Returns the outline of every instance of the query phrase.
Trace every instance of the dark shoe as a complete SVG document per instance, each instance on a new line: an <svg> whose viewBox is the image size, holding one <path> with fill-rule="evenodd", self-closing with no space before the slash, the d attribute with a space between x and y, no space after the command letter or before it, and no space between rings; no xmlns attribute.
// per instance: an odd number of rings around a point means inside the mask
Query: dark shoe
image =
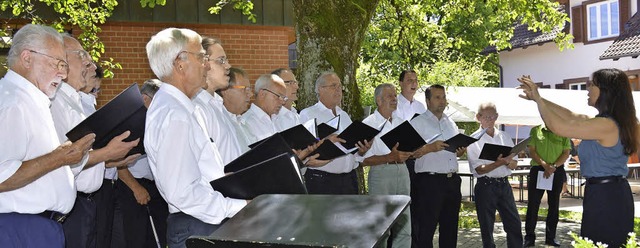
<svg viewBox="0 0 640 248"><path fill-rule="evenodd" d="M559 247L561 245L560 242L554 239L555 240L547 240L545 243L545 245L550 246Z"/></svg>
<svg viewBox="0 0 640 248"><path fill-rule="evenodd" d="M533 247L535 242L534 240L529 240L525 239L524 241L524 245L522 246L527 247Z"/></svg>

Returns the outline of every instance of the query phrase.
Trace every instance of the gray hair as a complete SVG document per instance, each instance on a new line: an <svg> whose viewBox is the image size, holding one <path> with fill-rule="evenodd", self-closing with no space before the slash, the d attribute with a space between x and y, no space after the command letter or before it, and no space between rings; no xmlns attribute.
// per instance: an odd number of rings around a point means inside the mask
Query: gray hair
<svg viewBox="0 0 640 248"><path fill-rule="evenodd" d="M275 81L275 77L279 77L277 75L271 74L262 74L256 81L254 91L256 95L260 92L260 90L267 88L271 83L272 85L272 81Z"/></svg>
<svg viewBox="0 0 640 248"><path fill-rule="evenodd" d="M146 50L150 66L155 75L159 78L162 79L170 75L173 69L174 61L181 51L183 51L189 42L196 42L200 44L202 40L201 36L194 31L189 29L168 28L159 32L150 39L146 46Z"/></svg>
<svg viewBox="0 0 640 248"><path fill-rule="evenodd" d="M143 84L140 89L141 94L144 94L152 98L159 89L162 83L163 82L157 79L147 79Z"/></svg>
<svg viewBox="0 0 640 248"><path fill-rule="evenodd" d="M247 74L243 69L236 67L232 67L230 68L229 77L230 77L229 82L229 86L235 85L238 83L237 80L237 76L239 75L245 78L248 78Z"/></svg>
<svg viewBox="0 0 640 248"><path fill-rule="evenodd" d="M7 63L8 67L12 67L19 58L19 54L26 49L37 49L35 48L49 49L45 45L45 41L51 39L62 44L63 44L63 39L60 33L51 27L43 25L27 24L16 32L12 39L12 43L7 58Z"/></svg>
<svg viewBox="0 0 640 248"><path fill-rule="evenodd" d="M496 111L497 113L497 108L495 104L492 102L483 102L485 103L481 103L478 107L477 113L479 113L483 110L488 109L492 109Z"/></svg>
<svg viewBox="0 0 640 248"><path fill-rule="evenodd" d="M376 107L379 107L378 104L377 100L380 95L381 95L383 90L387 88L390 88L395 90L395 86L392 84L388 83L384 83L377 86L374 91L374 102L376 103Z"/></svg>
<svg viewBox="0 0 640 248"><path fill-rule="evenodd" d="M316 96L319 92L319 88L325 84L326 82L326 77L333 75L338 76L335 72L329 71L325 71L327 72L322 72L317 79L315 83L315 89Z"/></svg>

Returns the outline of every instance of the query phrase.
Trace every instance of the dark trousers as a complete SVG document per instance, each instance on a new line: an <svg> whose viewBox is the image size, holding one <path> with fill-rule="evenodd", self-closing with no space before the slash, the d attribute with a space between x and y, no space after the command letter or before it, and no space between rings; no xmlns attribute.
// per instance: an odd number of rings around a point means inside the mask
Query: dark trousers
<svg viewBox="0 0 640 248"><path fill-rule="evenodd" d="M137 202L132 190L120 180L117 181L118 199L122 215L122 222L126 246L133 248L149 247L156 248L157 245L151 224L150 215L153 220L154 225L161 247L167 246L167 228L168 206L164 199L160 195L158 190L153 181L146 179L136 179L140 185L146 189L150 196L151 200L145 205L141 205Z"/></svg>
<svg viewBox="0 0 640 248"><path fill-rule="evenodd" d="M602 242L609 245L609 247L620 247L626 243L628 233L633 231L634 219L634 204L631 190L628 181L625 179L620 181L600 184L586 184L583 205L583 212L581 228L581 236L587 237L595 242Z"/></svg>
<svg viewBox="0 0 640 248"><path fill-rule="evenodd" d="M65 239L61 224L52 220L37 215L31 214L5 213L0 213L0 246L4 248L39 248L44 247L59 248L63 248L65 244Z"/></svg>
<svg viewBox="0 0 640 248"><path fill-rule="evenodd" d="M411 236L412 242L412 248L417 248L417 239L418 239L416 230L417 226L417 217L416 219L417 214L415 208L416 208L416 204L414 199L416 198L415 194L415 190L416 186L414 185L416 173L415 170L415 159L409 159L405 161L409 173L410 185L410 196L412 200L410 203L410 214L412 230Z"/></svg>
<svg viewBox="0 0 640 248"><path fill-rule="evenodd" d="M207 236L211 235L214 231L218 229L220 225L214 225L203 222L189 215L180 212L178 213L174 213L169 215L167 219L167 239L169 248L186 248L186 240L191 236Z"/></svg>
<svg viewBox="0 0 640 248"><path fill-rule="evenodd" d="M352 195L358 194L357 176L355 169L348 173L336 174L313 169L307 169L304 176L307 190L309 194L332 194L337 195L354 194Z"/></svg>
<svg viewBox="0 0 640 248"><path fill-rule="evenodd" d="M522 247L523 242L523 238L521 230L521 222L514 199L512 190L507 178L491 178L481 177L477 179L477 183L474 190L476 207L478 219L480 225L483 247L490 248L496 247L493 236L496 209L501 217L505 232L507 233L507 243L508 247Z"/></svg>
<svg viewBox="0 0 640 248"><path fill-rule="evenodd" d="M110 248L112 239L112 230L114 217L115 199L115 185L113 180L108 179L104 179L101 188L95 192L93 198L96 204L96 214L97 248Z"/></svg>
<svg viewBox="0 0 640 248"><path fill-rule="evenodd" d="M97 233L96 228L96 216L97 210L95 201L93 200L93 196L89 196L79 191L73 208L62 225L63 227L67 248L91 248L96 247L96 237Z"/></svg>
<svg viewBox="0 0 640 248"><path fill-rule="evenodd" d="M411 231L417 235L415 246L420 248L429 247L433 247L433 237L438 226L439 228L439 247L443 248L456 247L457 243L458 224L461 201L461 194L460 190L461 180L460 175L454 174L450 177L440 174L431 175L428 173L417 173L415 177L415 206L414 211L417 220L416 229Z"/></svg>
<svg viewBox="0 0 640 248"><path fill-rule="evenodd" d="M562 185L566 176L564 166L558 167L554 173L553 183L551 191L536 189L537 183L538 172L544 172L544 168L541 166L532 166L528 178L528 184L527 188L528 192L528 200L526 217L525 232L526 232L525 239L533 241L536 238L535 233L535 229L538 218L538 212L543 194L547 191L548 211L546 222L546 230L545 228L546 241L553 241L556 236L556 231L559 218L559 206L560 196L562 189Z"/></svg>

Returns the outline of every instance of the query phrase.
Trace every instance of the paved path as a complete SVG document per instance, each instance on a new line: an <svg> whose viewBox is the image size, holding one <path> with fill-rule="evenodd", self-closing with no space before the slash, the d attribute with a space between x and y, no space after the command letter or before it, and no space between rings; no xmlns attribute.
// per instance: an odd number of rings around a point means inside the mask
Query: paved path
<svg viewBox="0 0 640 248"><path fill-rule="evenodd" d="M463 229L459 230L457 247L471 248L482 247L482 242L479 228L473 228L469 229ZM558 225L557 234L557 238L561 243L561 247L571 247L571 242L573 239L568 234L569 230L575 233L579 233L580 229L580 224L576 223L560 222ZM507 247L506 240L506 234L503 230L502 223L496 223L494 231L494 241L497 247ZM536 226L536 234L537 238L536 243L536 247L544 247L544 238L545 222L539 221ZM438 247L437 234L434 241L434 247ZM524 229L524 222L523 224L523 231Z"/></svg>

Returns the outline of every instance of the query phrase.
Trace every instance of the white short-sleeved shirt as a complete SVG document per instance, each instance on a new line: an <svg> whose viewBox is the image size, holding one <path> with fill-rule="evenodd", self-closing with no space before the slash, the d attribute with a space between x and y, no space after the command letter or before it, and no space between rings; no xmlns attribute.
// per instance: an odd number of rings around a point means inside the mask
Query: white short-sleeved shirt
<svg viewBox="0 0 640 248"><path fill-rule="evenodd" d="M411 124L424 140L428 140L439 134L441 135L435 139L437 140L446 140L458 134L459 132L458 128L454 121L447 116L443 114L442 118L438 119L433 113L427 110L426 112L415 118L410 121ZM445 150L428 153L421 157L416 159L415 166L415 171L418 173L424 172L441 173L450 173L458 171L458 164L456 154Z"/></svg>
<svg viewBox="0 0 640 248"><path fill-rule="evenodd" d="M271 116L272 121L278 132L284 131L297 125L301 124L299 115L296 109L292 107L291 110L284 107L281 107L278 113Z"/></svg>
<svg viewBox="0 0 640 248"><path fill-rule="evenodd" d="M366 158L373 156L380 156L390 154L392 150L388 148L381 139L381 137L398 126L404 122L404 120L400 119L395 112L392 115L390 122L386 119L376 110L374 113L363 120L363 123L377 129L384 124L384 125L380 133L376 135L371 146L371 147L363 157Z"/></svg>
<svg viewBox="0 0 640 248"><path fill-rule="evenodd" d="M513 147L513 142L511 138L508 134L497 129L495 129L493 137L486 133L483 134L478 141L472 144L467 147L467 156L469 163L470 170L475 177L485 177L498 178L505 177L511 175L512 171L506 166L501 166L485 174L481 175L478 174L475 169L481 165L493 163L494 161L479 159L480 154L483 147L485 143L495 144ZM477 137L484 129L480 129L472 134L473 137Z"/></svg>
<svg viewBox="0 0 640 248"><path fill-rule="evenodd" d="M314 169L336 174L343 173L347 173L358 167L359 164L356 161L355 156L351 154L334 159L324 166L312 168ZM300 122L303 123L315 117L318 123L326 122L335 117L331 109L328 109L325 105L320 102L316 103L316 104L305 109L300 112ZM348 114L339 107L336 107L336 113L341 116L340 120L338 133L344 131L352 122Z"/></svg>
<svg viewBox="0 0 640 248"><path fill-rule="evenodd" d="M416 100L415 99L411 102L405 98L402 94L398 94L398 100L397 109L393 112L395 113L401 118L404 120L411 120L412 117L416 114L420 114L425 113L426 109L423 103Z"/></svg>
<svg viewBox="0 0 640 248"><path fill-rule="evenodd" d="M51 102L47 96L26 79L10 69L0 82L0 140L4 141L0 143L0 182L3 182L12 176L20 167L24 161L30 160L51 152L60 145L49 108ZM69 166L63 166L46 174L21 188L10 191L0 193L0 213L8 213L12 212L30 214L40 213L47 210L65 213L70 212L75 202L76 192L74 178Z"/></svg>
<svg viewBox="0 0 640 248"><path fill-rule="evenodd" d="M225 115L222 109L224 108L222 98L216 94L212 95L205 90L201 90L200 92L193 101L196 105L201 107L205 112L207 123L207 131L218 147L223 163L227 164L240 156L242 152L238 141L235 129L228 119Z"/></svg>
<svg viewBox="0 0 640 248"><path fill-rule="evenodd" d="M241 118L241 124L250 144L260 141L273 135L277 132L276 128L272 121L270 116L264 111L255 104L251 104L251 105L247 112L244 113Z"/></svg>
<svg viewBox="0 0 640 248"><path fill-rule="evenodd" d="M52 101L51 112L60 143L62 143L68 140L65 134L87 117L82 106L80 95L75 89L68 84L63 82ZM101 162L87 169L82 170L86 164L86 160L83 160L80 164L71 166L73 172L76 176L76 190L85 193L92 193L98 190L101 186L103 181L105 169L105 163Z"/></svg>
<svg viewBox="0 0 640 248"><path fill-rule="evenodd" d="M134 178L144 178L150 180L154 180L150 167L148 162L147 155L142 155L132 164L128 166L128 169Z"/></svg>
<svg viewBox="0 0 640 248"><path fill-rule="evenodd" d="M219 224L223 219L231 217L246 205L246 201L224 197L221 193L214 191L209 182L224 176L224 165L215 144L208 137L203 119L202 110L195 106L192 101L182 92L170 84L164 83L155 95L147 112L145 127L144 145L150 167L159 191L168 204L170 213L182 212L209 224Z"/></svg>

